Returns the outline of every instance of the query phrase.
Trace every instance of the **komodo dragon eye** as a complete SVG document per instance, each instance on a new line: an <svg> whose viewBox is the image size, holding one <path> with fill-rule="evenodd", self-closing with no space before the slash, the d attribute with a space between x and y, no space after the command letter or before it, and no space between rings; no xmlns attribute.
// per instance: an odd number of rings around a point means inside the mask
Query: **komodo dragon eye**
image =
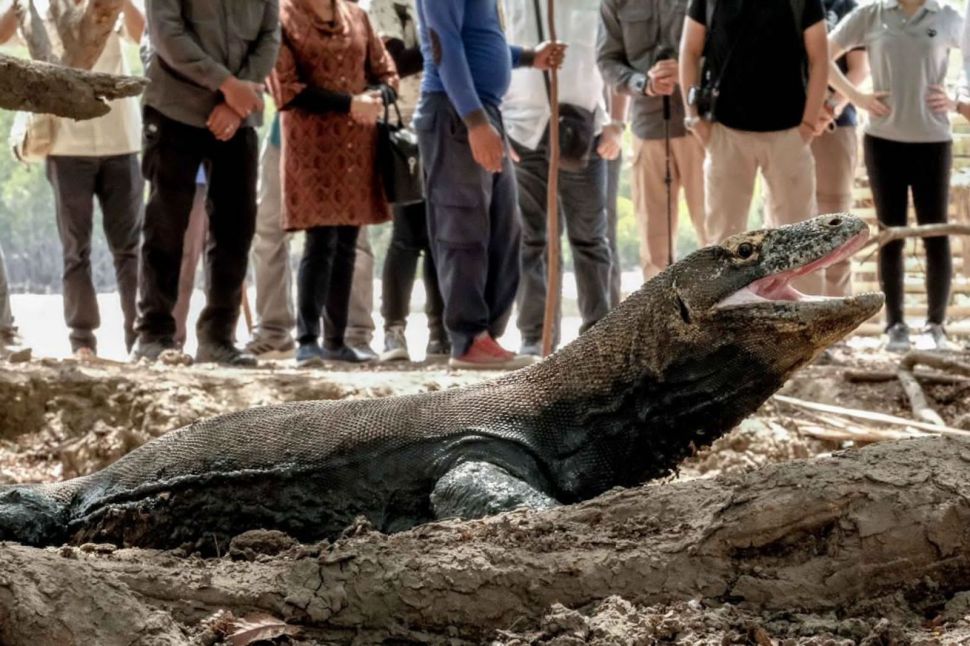
<svg viewBox="0 0 970 646"><path fill-rule="evenodd" d="M740 258L745 259L751 257L754 252L754 246L749 243L743 243L738 246L736 253Z"/></svg>

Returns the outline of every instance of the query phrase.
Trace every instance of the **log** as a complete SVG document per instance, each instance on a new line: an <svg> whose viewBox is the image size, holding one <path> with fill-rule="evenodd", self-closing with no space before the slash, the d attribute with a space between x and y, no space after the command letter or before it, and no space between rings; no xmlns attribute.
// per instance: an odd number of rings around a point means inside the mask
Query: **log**
<svg viewBox="0 0 970 646"><path fill-rule="evenodd" d="M107 101L139 95L147 85L147 79L132 77L120 77L104 74L88 72L35 61L28 61L0 54L0 109L15 110L52 114L57 116L82 120L106 115L110 109Z"/></svg>
<svg viewBox="0 0 970 646"><path fill-rule="evenodd" d="M184 643L214 611L226 609L240 616L258 610L301 626L307 639L374 644L385 639L426 643L485 643L498 629L532 627L553 603L578 608L614 595L645 605L696 599L740 603L758 611L861 613L877 600L918 610L970 585L970 441L963 439L932 437L875 445L826 458L775 465L744 475L651 485L612 492L586 503L540 512L513 512L478 521L436 523L391 536L368 532L286 557L250 562L175 558L172 554L126 550L102 557L72 548L40 550L7 544L0 547L0 642L10 646L44 643L81 644Z"/></svg>

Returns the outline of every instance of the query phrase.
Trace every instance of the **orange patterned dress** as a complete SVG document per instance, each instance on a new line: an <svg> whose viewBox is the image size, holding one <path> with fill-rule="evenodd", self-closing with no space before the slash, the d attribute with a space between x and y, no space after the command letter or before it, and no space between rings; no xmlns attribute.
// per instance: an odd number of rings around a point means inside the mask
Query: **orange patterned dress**
<svg viewBox="0 0 970 646"><path fill-rule="evenodd" d="M303 230L321 226L380 224L389 219L388 207L376 168L377 127L355 123L348 114L338 113L319 114L299 108L284 108L309 85L351 95L360 94L369 86L384 83L397 88L398 78L393 61L361 8L345 0L335 0L335 21L323 22L312 9L313 0L282 0L280 9L283 40L275 70L268 81L277 105L282 106L282 163L283 225L286 230Z"/></svg>

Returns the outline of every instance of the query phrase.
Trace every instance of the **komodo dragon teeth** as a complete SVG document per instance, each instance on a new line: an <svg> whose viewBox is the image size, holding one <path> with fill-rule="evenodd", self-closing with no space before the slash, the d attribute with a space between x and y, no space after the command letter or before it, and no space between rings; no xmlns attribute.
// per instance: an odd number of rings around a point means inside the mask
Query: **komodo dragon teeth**
<svg viewBox="0 0 970 646"><path fill-rule="evenodd" d="M842 299L807 299L787 285L791 278L851 254L865 237L865 224L849 215L826 216L792 226L741 234L692 254L650 281L585 335L545 361L486 383L448 391L367 401L305 402L248 410L201 421L152 441L100 472L60 484L0 487L0 538L38 545L72 542L110 542L151 547L209 546L250 528L277 528L305 541L336 536L360 514L384 532L402 530L439 517L483 515L524 504L539 508L588 499L616 486L631 486L668 473L697 447L707 445L757 409L799 367L877 312L883 300L878 294Z"/></svg>

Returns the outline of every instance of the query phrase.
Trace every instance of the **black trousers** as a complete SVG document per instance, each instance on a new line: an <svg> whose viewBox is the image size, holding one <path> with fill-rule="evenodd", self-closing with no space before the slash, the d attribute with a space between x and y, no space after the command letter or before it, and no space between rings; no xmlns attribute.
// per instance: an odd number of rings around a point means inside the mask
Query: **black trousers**
<svg viewBox="0 0 970 646"><path fill-rule="evenodd" d="M229 142L220 142L206 129L193 127L170 119L147 106L144 111L144 143L143 172L151 187L145 214L138 333L145 342L174 338L176 325L172 313L177 298L184 237L196 192L196 179L200 164L204 164L208 178L207 209L210 230L205 251L205 266L207 303L196 325L199 342L231 343L239 315L249 250L255 230L258 157L258 137L254 128L241 128Z"/></svg>
<svg viewBox="0 0 970 646"><path fill-rule="evenodd" d="M97 344L94 331L100 327L100 316L91 270L91 251L95 197L101 207L104 233L112 256L124 320L125 344L129 351L134 343L138 276L138 259L144 197L144 183L139 170L137 153L107 157L49 156L46 160L46 173L54 193L58 233L62 244L63 264L63 298L65 322L70 330L70 340L72 351L85 347L97 350Z"/></svg>
<svg viewBox="0 0 970 646"><path fill-rule="evenodd" d="M309 229L305 233L304 252L299 266L297 284L297 337L300 344L316 343L321 337L321 317L324 317L325 333L324 346L334 349L343 345L349 310L359 227L351 226L329 226Z"/></svg>
<svg viewBox="0 0 970 646"><path fill-rule="evenodd" d="M386 328L405 326L410 307L410 300L419 260L423 253L423 277L426 294L426 312L431 341L445 339L442 317L444 306L439 288L435 265L429 242L427 227L426 206L424 202L411 204L394 207L392 236L385 259L382 277L382 299L381 312Z"/></svg>
<svg viewBox="0 0 970 646"><path fill-rule="evenodd" d="M949 199L949 187L952 164L952 142L916 143L898 142L866 135L864 139L864 155L878 220L882 226L895 227L906 226L908 198L911 189L918 225L946 223ZM926 286L928 302L927 322L939 324L944 323L951 288L952 266L949 238L943 236L923 239L926 252ZM904 240L889 242L879 251L879 271L880 283L886 297L887 327L904 322Z"/></svg>

